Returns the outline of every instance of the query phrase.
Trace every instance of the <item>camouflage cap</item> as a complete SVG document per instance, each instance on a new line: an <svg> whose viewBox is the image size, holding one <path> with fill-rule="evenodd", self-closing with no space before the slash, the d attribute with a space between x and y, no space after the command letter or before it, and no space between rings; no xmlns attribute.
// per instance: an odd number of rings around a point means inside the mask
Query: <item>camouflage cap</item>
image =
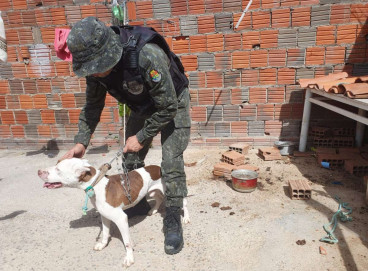
<svg viewBox="0 0 368 271"><path fill-rule="evenodd" d="M119 35L118 35L110 28L96 18L94 17L87 17L76 23L68 35L67 42L68 47L73 57L73 70L76 75L80 77L88 76L97 73L105 72L115 66L119 61L123 51L123 47L120 41Z"/></svg>

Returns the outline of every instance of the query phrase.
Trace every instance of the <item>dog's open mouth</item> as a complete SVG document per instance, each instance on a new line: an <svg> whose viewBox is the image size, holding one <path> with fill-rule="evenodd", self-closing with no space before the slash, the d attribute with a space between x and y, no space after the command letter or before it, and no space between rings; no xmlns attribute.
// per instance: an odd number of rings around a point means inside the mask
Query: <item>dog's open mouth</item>
<svg viewBox="0 0 368 271"><path fill-rule="evenodd" d="M53 183L45 182L43 186L45 189L45 187L49 189L52 189L59 188L63 185L62 184L61 182L57 182Z"/></svg>

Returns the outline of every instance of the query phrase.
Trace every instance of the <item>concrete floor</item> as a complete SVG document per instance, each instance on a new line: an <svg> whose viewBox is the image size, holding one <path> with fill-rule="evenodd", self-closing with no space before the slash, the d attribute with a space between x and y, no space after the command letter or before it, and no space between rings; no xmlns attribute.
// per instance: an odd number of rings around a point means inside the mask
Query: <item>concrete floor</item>
<svg viewBox="0 0 368 271"><path fill-rule="evenodd" d="M305 175L300 168L300 160L293 164L281 162L274 167L271 173L266 173L265 168L271 166L270 162L262 162L252 153L251 160L256 158L260 166L260 176L258 189L251 193L240 193L235 191L224 181L205 179L189 186L189 208L192 223L184 226L185 245L182 252L173 256L165 255L163 247L162 218L160 214L150 217L137 217L130 220L130 232L135 244L135 263L129 270L268 270L368 270L368 237L367 233L368 211L364 204L364 193L348 186L313 184L313 198L308 201L291 200L287 193L287 170L293 166L295 174L294 178ZM54 165L63 152L57 153L0 150L0 270L121 270L125 249L118 230L113 226L111 243L102 251L98 252L92 250L100 231L101 222L98 214L91 206L85 217L81 210L84 203L84 191L67 188L51 190L44 189L36 170ZM326 235L322 226L328 222L339 206L333 198L336 194L353 207L353 222L339 223L335 232L340 243L332 245L318 241ZM111 159L116 152L101 149L96 151L90 150L85 157L97 167ZM160 164L160 149L151 149L146 161L147 164ZM310 170L310 180L321 175L308 160L303 162ZM318 246L324 246L328 255L320 255ZM306 240L306 245L296 245L297 240ZM221 205L217 208L210 205L216 201ZM266 181L265 174L270 174L272 179ZM222 211L220 207L231 207ZM197 152L195 148L187 152ZM329 176L337 180L339 176Z"/></svg>

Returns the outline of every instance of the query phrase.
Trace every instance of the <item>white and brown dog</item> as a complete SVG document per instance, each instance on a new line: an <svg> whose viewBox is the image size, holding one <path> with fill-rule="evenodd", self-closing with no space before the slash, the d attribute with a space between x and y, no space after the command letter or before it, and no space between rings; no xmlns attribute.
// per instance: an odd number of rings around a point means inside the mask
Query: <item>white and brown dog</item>
<svg viewBox="0 0 368 271"><path fill-rule="evenodd" d="M94 250L100 251L107 246L110 235L110 225L112 220L116 224L119 229L126 248L126 256L123 263L125 267L134 264L133 245L129 232L128 218L123 210L130 208L137 204L143 197L147 196L155 200L155 204L149 212L149 215L156 214L164 198L165 185L161 180L161 172L159 166L152 165L137 169L128 173L130 188L131 203L128 197L121 182L123 175L119 175L105 176L93 187L95 195L91 197L91 202L101 215L102 225L102 240L96 243ZM90 165L86 159L72 158L60 161L57 165L38 172L39 177L45 182L43 187L52 188L58 188L64 186L78 188L85 190L95 181L100 172ZM184 198L183 205L184 214L183 223L189 223L190 221L187 206L187 202Z"/></svg>

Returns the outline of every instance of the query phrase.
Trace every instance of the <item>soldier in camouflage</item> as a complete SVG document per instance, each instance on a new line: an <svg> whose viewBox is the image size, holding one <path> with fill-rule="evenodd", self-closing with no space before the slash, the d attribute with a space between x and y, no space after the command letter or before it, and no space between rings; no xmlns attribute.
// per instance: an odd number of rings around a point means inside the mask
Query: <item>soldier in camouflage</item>
<svg viewBox="0 0 368 271"><path fill-rule="evenodd" d="M138 52L137 69L133 69L130 62L134 62L134 58L125 56L129 53L126 46L131 40L135 40L134 35L126 36L128 42L124 43L124 31L116 34L118 30L107 27L95 17L88 17L76 23L68 36L67 45L73 57L73 72L80 77L86 77L87 86L86 91L86 103L81 112L79 119L79 131L75 138L75 146L66 153L63 158L79 157L83 156L98 123L105 103L106 92L110 94L120 102L128 104L132 111L127 123L126 144L123 150L125 156L128 169L133 169L135 164L139 167L144 166L144 160L154 136L161 132L162 154L161 172L163 180L166 184L166 215L164 219L165 237L165 251L169 254L179 253L183 246L183 238L180 214L183 203L183 198L187 195L186 180L184 169L183 152L187 147L190 135L189 94L187 82L181 85L180 92L174 83L178 83L178 70L172 71L172 67L176 67L169 53L156 43L152 42L144 42ZM142 39L150 40L144 29L140 28L142 32Z"/></svg>

